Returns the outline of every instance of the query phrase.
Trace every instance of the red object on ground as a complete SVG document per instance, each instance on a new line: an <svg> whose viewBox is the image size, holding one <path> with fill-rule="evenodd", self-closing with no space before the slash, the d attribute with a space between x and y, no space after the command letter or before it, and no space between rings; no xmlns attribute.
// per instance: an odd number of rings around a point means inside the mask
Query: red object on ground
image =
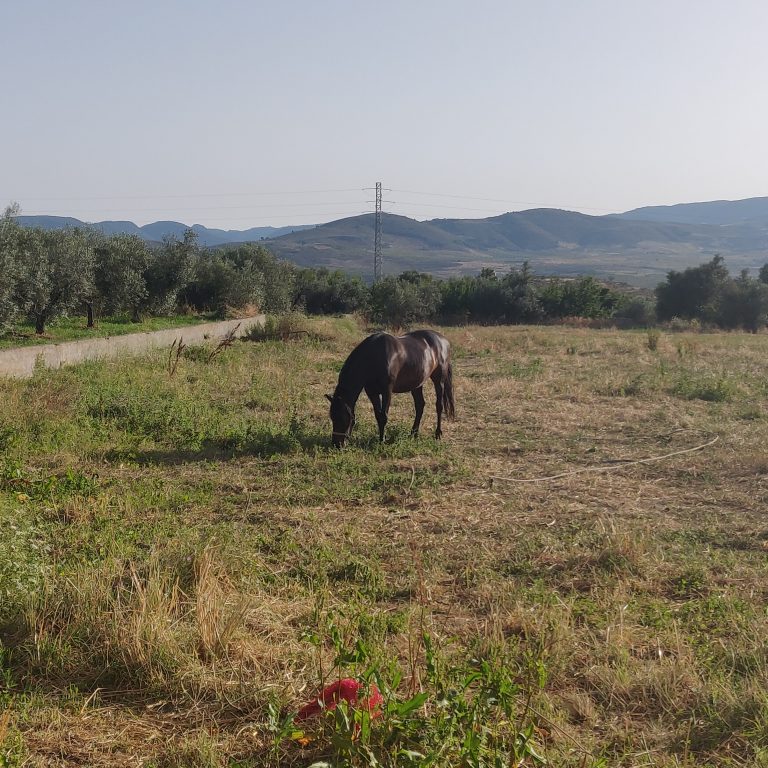
<svg viewBox="0 0 768 768"><path fill-rule="evenodd" d="M319 696L303 707L297 714L295 720L302 721L320 714L324 710L333 711L341 700L346 701L351 707L366 710L374 717L380 716L383 698L377 687L373 683L368 687L369 696L358 701L358 696L366 687L353 678L345 678L326 687Z"/></svg>

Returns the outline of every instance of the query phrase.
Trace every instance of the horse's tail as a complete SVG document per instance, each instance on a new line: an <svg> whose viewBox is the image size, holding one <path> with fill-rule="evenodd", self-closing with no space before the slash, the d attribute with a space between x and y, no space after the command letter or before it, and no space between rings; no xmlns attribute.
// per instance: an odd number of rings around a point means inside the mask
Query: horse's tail
<svg viewBox="0 0 768 768"><path fill-rule="evenodd" d="M443 410L446 416L451 418L455 417L455 407L453 387L452 365L449 361L444 367L443 384Z"/></svg>

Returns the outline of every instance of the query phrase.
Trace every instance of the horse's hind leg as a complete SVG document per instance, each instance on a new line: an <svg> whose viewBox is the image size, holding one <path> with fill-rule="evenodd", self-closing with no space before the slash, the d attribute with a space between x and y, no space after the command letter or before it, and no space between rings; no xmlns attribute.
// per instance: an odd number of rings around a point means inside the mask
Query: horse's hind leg
<svg viewBox="0 0 768 768"><path fill-rule="evenodd" d="M441 423L443 410L443 385L441 377L441 371L438 369L432 376L432 380L435 388L436 400L437 425L435 433L435 438L440 439L442 435Z"/></svg>
<svg viewBox="0 0 768 768"><path fill-rule="evenodd" d="M419 429L425 405L425 400L423 392L423 387L420 387L412 391L415 409L415 420L412 429L412 434L414 437L418 436Z"/></svg>
<svg viewBox="0 0 768 768"><path fill-rule="evenodd" d="M388 411L391 403L392 391L391 383L381 397L382 404L381 405L381 416L378 422L379 424L379 436L380 442L384 443L384 435L386 424L388 420Z"/></svg>

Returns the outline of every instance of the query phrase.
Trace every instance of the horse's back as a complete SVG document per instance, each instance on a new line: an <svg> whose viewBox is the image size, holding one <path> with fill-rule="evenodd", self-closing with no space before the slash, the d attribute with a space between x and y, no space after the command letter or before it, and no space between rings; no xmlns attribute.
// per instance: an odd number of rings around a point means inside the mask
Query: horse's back
<svg viewBox="0 0 768 768"><path fill-rule="evenodd" d="M384 332L377 332L365 338L352 353L380 359L382 355L387 360L412 356L415 350L422 350L424 343L446 360L450 347L448 340L441 334L433 330L423 329L410 332L401 336L397 336Z"/></svg>
<svg viewBox="0 0 768 768"><path fill-rule="evenodd" d="M398 360L402 362L406 360L420 357L425 345L434 351L436 361L440 364L447 364L450 360L450 345L448 339L437 331L426 329L419 329L400 336L395 336L385 332L376 332L366 337L352 352L347 359L347 364L356 359L364 359L370 364L389 365Z"/></svg>
<svg viewBox="0 0 768 768"><path fill-rule="evenodd" d="M426 344L435 351L438 364L445 365L450 362L450 344L447 338L437 331L427 329L413 331L405 335L400 339L412 339Z"/></svg>

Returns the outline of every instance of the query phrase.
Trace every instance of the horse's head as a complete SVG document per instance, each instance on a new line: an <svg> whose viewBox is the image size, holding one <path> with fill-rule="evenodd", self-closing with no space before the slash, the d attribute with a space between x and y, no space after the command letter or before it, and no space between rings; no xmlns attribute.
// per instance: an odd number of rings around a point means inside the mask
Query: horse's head
<svg viewBox="0 0 768 768"><path fill-rule="evenodd" d="M351 434L355 423L354 410L339 394L325 396L330 402L330 417L332 421L333 428L332 435L332 442L334 447L339 448L343 447L347 439Z"/></svg>

